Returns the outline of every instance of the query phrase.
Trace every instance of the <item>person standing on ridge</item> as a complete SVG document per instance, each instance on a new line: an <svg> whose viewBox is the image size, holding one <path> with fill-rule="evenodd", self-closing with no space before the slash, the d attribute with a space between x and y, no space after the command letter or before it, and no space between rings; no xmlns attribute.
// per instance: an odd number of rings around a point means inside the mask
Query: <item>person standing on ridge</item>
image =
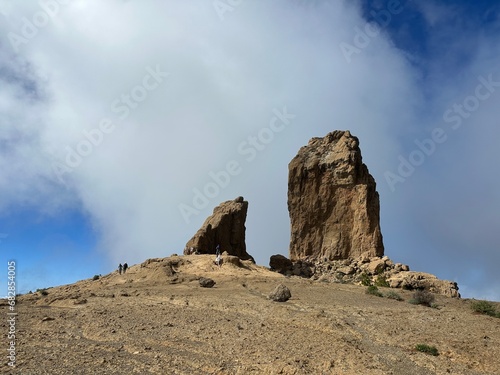
<svg viewBox="0 0 500 375"><path fill-rule="evenodd" d="M220 250L220 246L221 245L217 244L216 249L216 256L215 263L220 269L222 261Z"/></svg>
<svg viewBox="0 0 500 375"><path fill-rule="evenodd" d="M126 263L124 263L123 268L123 272L125 275L127 268L128 270L128 264Z"/></svg>
<svg viewBox="0 0 500 375"><path fill-rule="evenodd" d="M120 263L118 267L119 274L121 275L122 271L122 264Z"/></svg>

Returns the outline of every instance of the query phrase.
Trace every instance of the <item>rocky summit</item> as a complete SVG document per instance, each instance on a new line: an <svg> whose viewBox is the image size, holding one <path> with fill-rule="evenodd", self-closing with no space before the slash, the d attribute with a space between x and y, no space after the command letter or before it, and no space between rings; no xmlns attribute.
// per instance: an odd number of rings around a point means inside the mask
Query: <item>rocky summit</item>
<svg viewBox="0 0 500 375"><path fill-rule="evenodd" d="M363 255L371 257L383 256L384 250L379 220L380 203L375 181L363 163L358 139L348 131L334 131L321 138L312 138L306 146L302 147L289 164L288 191L288 207L291 223L290 257L292 261L303 259L311 260L320 259L335 260L353 258Z"/></svg>
<svg viewBox="0 0 500 375"><path fill-rule="evenodd" d="M17 297L16 368L7 365L7 353L0 368L0 374L41 375L121 375L125 374L220 375L276 374L291 375L314 374L337 375L433 375L495 375L500 367L500 318L476 313L471 307L478 301L435 295L434 308L410 303L415 292L403 289L379 288L383 296L367 294L365 286L283 275L228 254L220 267L214 264L214 255L191 255L149 259L140 264L132 264L124 275L117 271L66 285L41 290ZM0 324L6 341L9 322L6 317ZM6 313L9 301L0 299L0 308ZM431 347L436 351L435 356L421 350ZM370 261L361 266L372 269ZM500 310L500 303L494 303L495 309Z"/></svg>
<svg viewBox="0 0 500 375"><path fill-rule="evenodd" d="M212 215L206 219L202 226L196 233L187 243L184 250L184 254L187 255L194 253L201 254L215 254L218 244L221 252L226 252L230 255L236 256L244 260L253 260L253 257L248 254L246 250L245 233L246 229L245 224L248 207L248 203L242 196L235 199L224 202L215 208Z"/></svg>
<svg viewBox="0 0 500 375"><path fill-rule="evenodd" d="M270 256L270 269L257 265L246 251L245 226L248 203L241 197L220 204L186 245L183 256L149 259L126 270L93 277L73 284L43 289L16 297L16 363L13 367L5 362L0 368L0 374L44 375L137 374L216 375L277 374L295 375L308 374L429 375L433 374L484 375L500 374L500 304L459 298L458 285L426 273L410 271L410 266L394 262L385 256L379 222L379 199L374 180L362 162L358 139L346 131L335 131L322 138L313 138L289 164L289 183L288 204L292 225L291 260L279 254ZM7 311L12 301L0 298L0 307ZM1 325L5 333L11 330L12 324L6 318ZM222 256L213 262L218 244Z"/></svg>

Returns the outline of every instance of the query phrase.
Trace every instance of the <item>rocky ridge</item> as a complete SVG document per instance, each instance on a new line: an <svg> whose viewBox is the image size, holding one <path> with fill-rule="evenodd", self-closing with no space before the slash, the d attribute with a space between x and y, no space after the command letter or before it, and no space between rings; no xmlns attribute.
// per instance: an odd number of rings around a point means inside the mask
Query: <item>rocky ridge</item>
<svg viewBox="0 0 500 375"><path fill-rule="evenodd" d="M446 280L442 280L431 274L422 272L411 271L408 265L394 262L386 256L382 257L372 257L364 256L340 260L331 261L327 259L310 261L306 260L300 260L293 262L280 254L271 256L270 263L271 270L278 272L287 276L299 276L325 282L340 283L351 283L360 285L369 283L394 288L400 288L408 290L425 290L450 297L460 298L459 288L456 282Z"/></svg>

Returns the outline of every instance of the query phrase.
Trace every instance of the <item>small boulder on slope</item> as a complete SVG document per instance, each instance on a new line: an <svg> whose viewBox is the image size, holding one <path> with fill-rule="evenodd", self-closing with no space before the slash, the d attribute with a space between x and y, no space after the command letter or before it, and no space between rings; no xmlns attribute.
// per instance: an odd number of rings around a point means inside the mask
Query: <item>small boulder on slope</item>
<svg viewBox="0 0 500 375"><path fill-rule="evenodd" d="M201 287L208 288L212 288L216 283L214 280L209 278L202 277L199 279L199 283Z"/></svg>
<svg viewBox="0 0 500 375"><path fill-rule="evenodd" d="M289 299L291 298L291 293L288 287L283 284L279 284L269 295L268 298L274 301L279 302L285 302Z"/></svg>

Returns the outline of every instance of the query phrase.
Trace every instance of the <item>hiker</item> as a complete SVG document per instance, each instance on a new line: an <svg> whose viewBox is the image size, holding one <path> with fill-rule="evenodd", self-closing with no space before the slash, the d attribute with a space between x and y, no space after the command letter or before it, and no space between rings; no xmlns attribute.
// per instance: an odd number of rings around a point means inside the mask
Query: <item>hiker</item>
<svg viewBox="0 0 500 375"><path fill-rule="evenodd" d="M217 244L216 249L216 255L220 255L220 246L221 245Z"/></svg>
<svg viewBox="0 0 500 375"><path fill-rule="evenodd" d="M123 268L123 273L126 273L126 271L128 268L128 264L126 263L124 263Z"/></svg>
<svg viewBox="0 0 500 375"><path fill-rule="evenodd" d="M222 261L220 253L218 253L215 260L215 264L220 268L222 263Z"/></svg>
<svg viewBox="0 0 500 375"><path fill-rule="evenodd" d="M121 263L120 263L118 267L119 274L121 275L122 271L122 267L123 267Z"/></svg>

